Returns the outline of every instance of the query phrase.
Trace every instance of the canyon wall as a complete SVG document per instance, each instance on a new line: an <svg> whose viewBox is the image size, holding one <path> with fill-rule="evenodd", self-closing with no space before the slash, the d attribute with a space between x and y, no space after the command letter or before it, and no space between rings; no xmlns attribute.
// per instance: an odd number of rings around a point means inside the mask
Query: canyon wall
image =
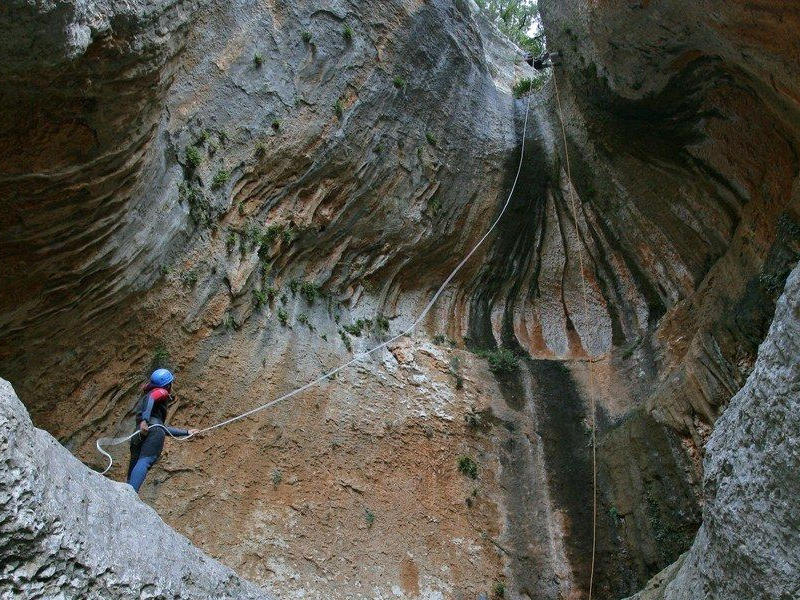
<svg viewBox="0 0 800 600"><path fill-rule="evenodd" d="M517 190L496 232L467 264L414 335L282 405L187 444L169 445L141 493L165 520L214 557L282 596L314 598L470 598L503 587L511 598L583 598L589 578L592 508L591 423L598 425L599 510L596 597L627 597L688 549L701 522L703 448L721 412L749 375L786 277L800 250L800 191L798 184L798 9L785 2L629 2L541 1L549 48L563 53L563 63L530 98L514 100L512 83L533 74L513 47L466 0L363 2L163 0L156 2L11 3L0 15L7 37L1 42L0 203L0 372L13 382L37 423L92 466L94 438L130 432L138 387L153 366L169 366L178 374L172 423L208 426L299 386L410 324L448 273L485 232L509 191L523 143L525 154ZM488 363L482 356L500 345L521 356L515 365ZM112 476L123 477L124 448Z"/></svg>

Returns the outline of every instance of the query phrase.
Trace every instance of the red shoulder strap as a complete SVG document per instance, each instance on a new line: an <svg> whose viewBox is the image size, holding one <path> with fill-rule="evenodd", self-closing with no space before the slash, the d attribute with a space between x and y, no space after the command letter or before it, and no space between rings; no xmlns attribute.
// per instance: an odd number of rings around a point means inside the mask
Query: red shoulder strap
<svg viewBox="0 0 800 600"><path fill-rule="evenodd" d="M150 392L150 396L155 402L166 401L169 397L169 393L166 389L162 388L156 388Z"/></svg>

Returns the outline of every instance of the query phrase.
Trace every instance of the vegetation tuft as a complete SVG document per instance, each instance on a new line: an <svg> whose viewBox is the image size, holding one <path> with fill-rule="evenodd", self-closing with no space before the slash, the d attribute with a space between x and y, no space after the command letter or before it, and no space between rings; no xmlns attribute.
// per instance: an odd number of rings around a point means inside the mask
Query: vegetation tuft
<svg viewBox="0 0 800 600"><path fill-rule="evenodd" d="M491 350L478 350L477 355L488 360L490 370L495 373L512 373L518 369L518 356L510 350L506 348L499 348Z"/></svg>
<svg viewBox="0 0 800 600"><path fill-rule="evenodd" d="M512 87L512 92L515 98L520 98L532 92L536 92L542 88L546 80L545 76L540 76L532 78L525 77L516 81Z"/></svg>
<svg viewBox="0 0 800 600"><path fill-rule="evenodd" d="M189 168L193 170L200 165L202 161L202 157L199 149L195 146L188 146L186 149L186 161Z"/></svg>
<svg viewBox="0 0 800 600"><path fill-rule="evenodd" d="M407 83L405 79L403 77L399 76L395 76L393 80L393 84L395 88L400 89L401 89L405 88Z"/></svg>
<svg viewBox="0 0 800 600"><path fill-rule="evenodd" d="M310 31L306 30L302 32L301 37L304 43L309 44L312 38L312 35Z"/></svg>
<svg viewBox="0 0 800 600"><path fill-rule="evenodd" d="M261 53L259 52L255 52L253 59L254 66L257 68L261 67L263 63L263 57Z"/></svg>
<svg viewBox="0 0 800 600"><path fill-rule="evenodd" d="M217 171L213 178L211 187L214 189L218 189L230 180L231 176L230 172L223 168Z"/></svg>
<svg viewBox="0 0 800 600"><path fill-rule="evenodd" d="M457 464L459 472L472 479L477 479L478 473L478 467L475 461L469 455L463 455L458 458Z"/></svg>
<svg viewBox="0 0 800 600"><path fill-rule="evenodd" d="M288 314L286 310L282 307L280 307L277 311L277 316L281 324L281 325L286 326L288 321Z"/></svg>
<svg viewBox="0 0 800 600"><path fill-rule="evenodd" d="M352 28L348 25L344 25L346 26L343 29L342 34L344 38L347 42L351 42L353 37L353 32Z"/></svg>

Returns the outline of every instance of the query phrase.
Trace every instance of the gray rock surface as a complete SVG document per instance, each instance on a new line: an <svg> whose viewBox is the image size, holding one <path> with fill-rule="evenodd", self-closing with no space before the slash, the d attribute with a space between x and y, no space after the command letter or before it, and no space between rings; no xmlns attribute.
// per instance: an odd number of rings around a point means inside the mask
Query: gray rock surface
<svg viewBox="0 0 800 600"><path fill-rule="evenodd" d="M0 569L0 598L72 598L95 599L151 598L156 599L184 598L269 599L269 595L197 549L163 522L153 509L142 503L129 486L111 481L89 470L47 433L33 427L27 412L8 381L0 379Z"/></svg>
<svg viewBox="0 0 800 600"><path fill-rule="evenodd" d="M645 590L634 596L635 600L765 599L788 600L800 597L800 487L800 333L800 266L796 266L788 280L767 338L760 347L754 371L721 417L708 444L705 462L703 523L689 552L676 563L657 576Z"/></svg>

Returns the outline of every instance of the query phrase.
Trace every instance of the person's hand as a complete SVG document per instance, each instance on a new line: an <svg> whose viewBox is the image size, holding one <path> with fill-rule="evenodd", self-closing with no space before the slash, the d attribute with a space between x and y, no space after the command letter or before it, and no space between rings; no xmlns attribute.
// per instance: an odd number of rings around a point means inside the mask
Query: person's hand
<svg viewBox="0 0 800 600"><path fill-rule="evenodd" d="M141 421L139 428L140 434L141 437L145 437L147 435L149 427L146 421Z"/></svg>
<svg viewBox="0 0 800 600"><path fill-rule="evenodd" d="M188 433L190 436L194 436L198 434L199 433L199 429L193 428L192 429L188 429Z"/></svg>

